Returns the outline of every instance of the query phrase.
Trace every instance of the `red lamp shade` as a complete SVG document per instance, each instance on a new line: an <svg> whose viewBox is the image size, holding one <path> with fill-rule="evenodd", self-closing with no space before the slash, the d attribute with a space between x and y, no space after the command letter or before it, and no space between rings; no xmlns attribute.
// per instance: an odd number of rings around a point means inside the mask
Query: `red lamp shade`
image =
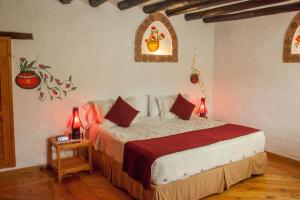
<svg viewBox="0 0 300 200"><path fill-rule="evenodd" d="M207 117L206 114L207 116L207 111L205 103L205 98L201 98L201 100L198 113L199 113L200 117L202 117L206 118Z"/></svg>
<svg viewBox="0 0 300 200"><path fill-rule="evenodd" d="M79 117L79 112L77 107L75 110L74 108L73 115L73 121L72 119L73 123L72 128L80 128L82 125L81 121Z"/></svg>
<svg viewBox="0 0 300 200"><path fill-rule="evenodd" d="M74 107L73 109L72 116L68 124L68 128L69 126L72 130L72 139L79 139L80 137L80 129L82 126L81 120L80 120L78 107Z"/></svg>

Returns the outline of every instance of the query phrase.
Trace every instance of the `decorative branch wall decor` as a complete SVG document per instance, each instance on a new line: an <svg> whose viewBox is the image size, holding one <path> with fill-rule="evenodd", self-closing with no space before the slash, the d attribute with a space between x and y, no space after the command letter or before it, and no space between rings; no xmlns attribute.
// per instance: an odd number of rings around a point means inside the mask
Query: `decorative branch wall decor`
<svg viewBox="0 0 300 200"><path fill-rule="evenodd" d="M283 61L286 63L296 63L300 62L300 11L294 18L290 24L286 33L284 41L283 52Z"/></svg>
<svg viewBox="0 0 300 200"><path fill-rule="evenodd" d="M148 16L142 23L139 27L136 33L135 42L135 61L138 62L178 62L178 45L177 36L174 29L169 21L166 16L161 13L155 13Z"/></svg>
<svg viewBox="0 0 300 200"><path fill-rule="evenodd" d="M68 93L78 88L74 87L72 81L72 75L67 80L63 81L55 77L50 71L51 67L41 64L35 66L37 60L29 61L25 58L20 58L19 67L20 73L16 76L15 81L18 86L23 89L33 89L37 88L38 96L38 100L42 101L46 100L47 96L51 99L49 100L58 99L62 100L62 98L67 96Z"/></svg>

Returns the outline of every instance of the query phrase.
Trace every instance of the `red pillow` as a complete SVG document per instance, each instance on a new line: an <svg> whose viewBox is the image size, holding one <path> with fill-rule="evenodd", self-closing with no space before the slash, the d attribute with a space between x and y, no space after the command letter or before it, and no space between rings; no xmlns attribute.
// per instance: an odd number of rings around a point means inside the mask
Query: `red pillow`
<svg viewBox="0 0 300 200"><path fill-rule="evenodd" d="M193 111L195 107L195 105L190 102L183 97L182 96L181 94L178 94L178 96L176 100L172 106L170 110L170 112L174 113L176 115L180 118L184 120L189 120Z"/></svg>
<svg viewBox="0 0 300 200"><path fill-rule="evenodd" d="M139 112L126 102L119 96L118 98L107 114L106 113L105 119L107 119L111 121L119 126L124 127L129 127L131 123Z"/></svg>

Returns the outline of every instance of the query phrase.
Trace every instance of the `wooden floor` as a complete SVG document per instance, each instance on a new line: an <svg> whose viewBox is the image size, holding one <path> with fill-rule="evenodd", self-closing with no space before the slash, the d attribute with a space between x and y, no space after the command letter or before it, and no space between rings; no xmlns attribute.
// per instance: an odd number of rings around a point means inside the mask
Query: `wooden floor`
<svg viewBox="0 0 300 200"><path fill-rule="evenodd" d="M74 175L66 178L60 183L56 180L54 173L50 170L39 171L31 172L19 175L14 175L0 176L0 200L132 200L132 198L125 192L111 185L100 173L96 172L92 175L86 173L82 173L78 175ZM300 199L300 167L299 163L290 162L277 156L271 155L269 158L269 168L264 176L258 176L244 181L234 186L228 191L221 194L211 196L206 198L208 200L224 200L231 199L240 200L247 199L251 200L270 199L284 200L295 199Z"/></svg>

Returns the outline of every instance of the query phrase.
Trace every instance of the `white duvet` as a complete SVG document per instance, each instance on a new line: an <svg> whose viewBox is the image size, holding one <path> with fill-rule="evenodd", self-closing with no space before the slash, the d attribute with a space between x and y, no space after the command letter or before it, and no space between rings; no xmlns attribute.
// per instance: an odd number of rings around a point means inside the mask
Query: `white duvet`
<svg viewBox="0 0 300 200"><path fill-rule="evenodd" d="M252 134L220 142L206 146L180 152L164 156L159 158L152 164L151 173L151 181L153 184L160 185L165 184L191 176L211 169L220 166L233 162L241 160L264 151L265 143L265 137L263 131L259 131ZM94 144L96 149L104 152L120 163L122 163L123 159L124 144L128 141L143 139L147 139L181 133L189 131L210 128L226 124L227 123L216 121L211 119L195 118L187 121L176 118L172 119L165 119L144 117L139 119L136 123L132 124L130 128L124 128L113 125L104 126L98 125L93 125L90 130L89 135Z"/></svg>

